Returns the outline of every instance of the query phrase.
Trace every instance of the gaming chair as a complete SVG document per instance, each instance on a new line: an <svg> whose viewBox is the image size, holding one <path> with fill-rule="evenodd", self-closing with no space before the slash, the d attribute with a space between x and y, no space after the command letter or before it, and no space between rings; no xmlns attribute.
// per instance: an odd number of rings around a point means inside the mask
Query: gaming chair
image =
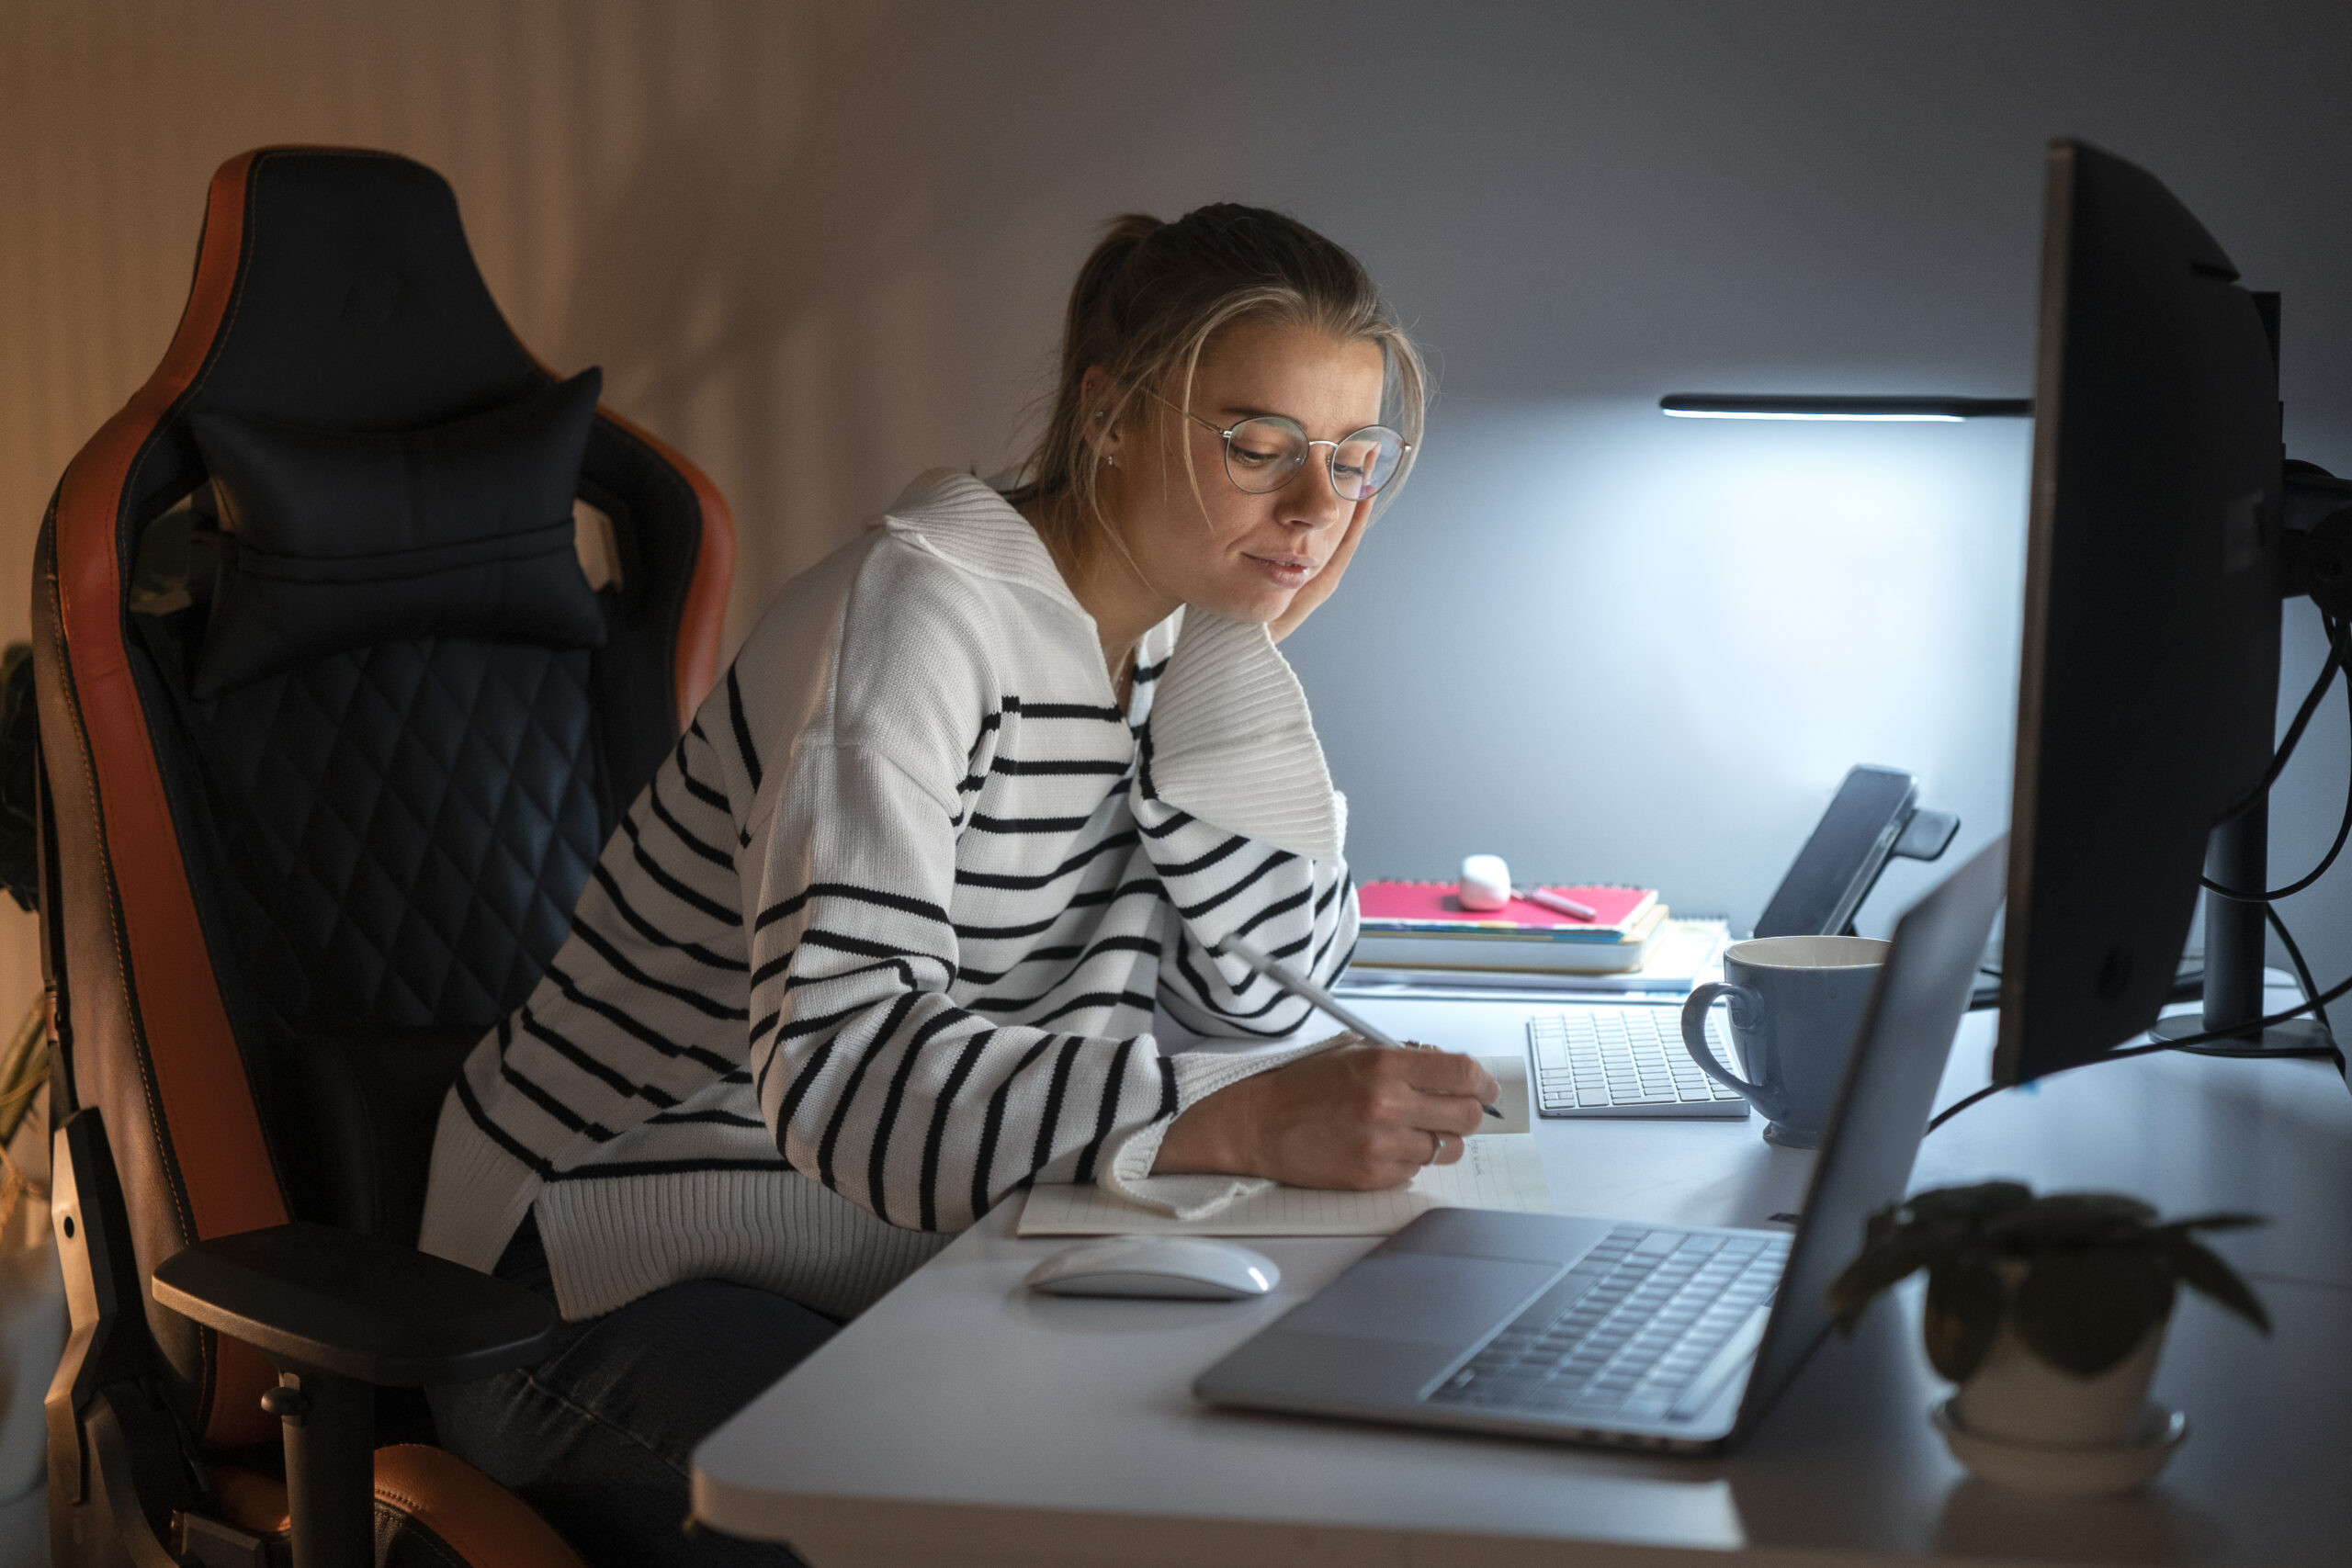
<svg viewBox="0 0 2352 1568"><path fill-rule="evenodd" d="M542 1298L413 1250L438 1103L470 1046L526 995L567 934L571 907L606 838L713 681L734 544L723 501L690 463L596 403L594 372L561 381L514 338L473 264L449 186L414 161L361 151L273 147L231 159L214 176L188 304L162 365L65 470L38 538L33 615L42 774L42 940L53 1005L54 1222L72 1307L72 1339L47 1401L55 1564L576 1564L579 1559L521 1502L435 1446L417 1385L490 1374L536 1359L555 1320Z"/></svg>

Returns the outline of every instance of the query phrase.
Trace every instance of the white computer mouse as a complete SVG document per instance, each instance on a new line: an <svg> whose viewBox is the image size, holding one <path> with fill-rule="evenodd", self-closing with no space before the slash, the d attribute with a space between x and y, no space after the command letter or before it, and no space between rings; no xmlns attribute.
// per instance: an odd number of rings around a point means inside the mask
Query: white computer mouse
<svg viewBox="0 0 2352 1568"><path fill-rule="evenodd" d="M1035 1292L1068 1295L1197 1300L1235 1300L1264 1295L1281 1280L1278 1266L1260 1253L1228 1242L1181 1236L1120 1236L1078 1246L1048 1257L1029 1273L1024 1281Z"/></svg>
<svg viewBox="0 0 2352 1568"><path fill-rule="evenodd" d="M1499 855L1474 854L1465 857L1462 863L1456 897L1464 908L1476 911L1489 911L1500 909L1510 903L1513 896L1507 863Z"/></svg>

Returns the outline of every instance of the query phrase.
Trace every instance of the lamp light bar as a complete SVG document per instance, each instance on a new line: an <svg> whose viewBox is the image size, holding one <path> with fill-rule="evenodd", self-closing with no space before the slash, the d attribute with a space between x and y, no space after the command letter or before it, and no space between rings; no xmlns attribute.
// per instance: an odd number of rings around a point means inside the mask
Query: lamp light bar
<svg viewBox="0 0 2352 1568"><path fill-rule="evenodd" d="M1671 417L1753 420L1938 423L1984 417L2030 417L2031 400L1924 396L1813 396L1713 393L1670 394L1659 400L1661 412Z"/></svg>

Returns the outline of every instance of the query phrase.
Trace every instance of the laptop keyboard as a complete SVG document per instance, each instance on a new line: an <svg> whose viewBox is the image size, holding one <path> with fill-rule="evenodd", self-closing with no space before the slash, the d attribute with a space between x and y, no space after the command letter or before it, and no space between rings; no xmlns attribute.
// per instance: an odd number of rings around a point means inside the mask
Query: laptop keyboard
<svg viewBox="0 0 2352 1568"><path fill-rule="evenodd" d="M1430 1402L1500 1411L1528 1411L1607 1422L1645 1422L1696 1416L1739 1367L1755 1337L1743 1333L1772 1300L1791 1246L1786 1236L1704 1235L1620 1225L1528 1312L1507 1326L1428 1396Z"/></svg>
<svg viewBox="0 0 2352 1568"><path fill-rule="evenodd" d="M1538 1111L1545 1117L1614 1117L1646 1116L1740 1119L1747 1113L1744 1096L1704 1074L1691 1060L1681 1037L1679 1006L1597 1004L1535 1015L1526 1025L1534 1064ZM1706 1037L1719 1062L1736 1073L1719 1010L1709 1010Z"/></svg>

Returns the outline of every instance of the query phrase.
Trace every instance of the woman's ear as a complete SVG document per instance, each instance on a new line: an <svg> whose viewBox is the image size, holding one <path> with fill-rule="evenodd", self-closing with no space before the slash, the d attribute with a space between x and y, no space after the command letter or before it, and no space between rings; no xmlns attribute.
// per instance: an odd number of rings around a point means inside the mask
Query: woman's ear
<svg viewBox="0 0 2352 1568"><path fill-rule="evenodd" d="M1104 464L1117 467L1117 454L1122 434L1110 408L1115 388L1107 372L1101 366L1090 367L1082 377L1080 398L1084 422L1083 437Z"/></svg>

